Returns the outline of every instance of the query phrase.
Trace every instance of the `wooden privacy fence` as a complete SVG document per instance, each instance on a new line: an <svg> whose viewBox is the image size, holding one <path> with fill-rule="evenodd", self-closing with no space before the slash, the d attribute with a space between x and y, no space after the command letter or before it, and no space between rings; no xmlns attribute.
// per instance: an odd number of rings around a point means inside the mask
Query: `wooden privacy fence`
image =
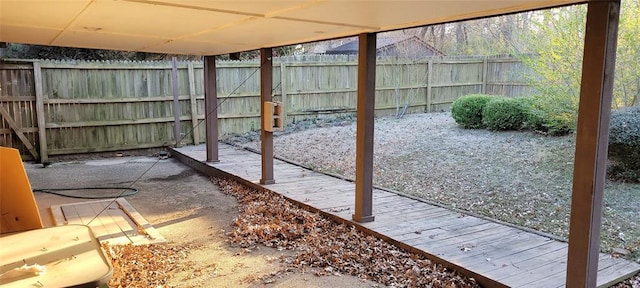
<svg viewBox="0 0 640 288"><path fill-rule="evenodd" d="M113 62L5 61L0 63L0 145L17 147L25 157L45 160L50 155L96 152L158 147L175 143L173 132L174 112L171 62ZM514 96L530 93L531 88L526 84L525 75L529 72L517 58L482 58L460 59L434 58L413 60L399 59L380 59L377 68L376 101L376 114L381 115L448 110L452 102L460 96L472 93L481 93ZM335 117L354 114L356 104L357 62L353 56L293 56L274 60L274 100L285 102L286 123L319 117ZM221 138L256 130L260 128L259 62L222 61L217 64L219 108L219 129ZM202 62L179 62L177 66L179 117L182 134L181 144L204 142L204 98Z"/></svg>

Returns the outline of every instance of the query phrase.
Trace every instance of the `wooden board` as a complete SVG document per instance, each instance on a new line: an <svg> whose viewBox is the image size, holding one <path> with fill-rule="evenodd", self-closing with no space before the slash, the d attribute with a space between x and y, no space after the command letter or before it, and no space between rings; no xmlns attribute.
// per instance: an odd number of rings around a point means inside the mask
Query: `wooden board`
<svg viewBox="0 0 640 288"><path fill-rule="evenodd" d="M136 245L143 244L159 243L167 241L123 198L119 198L115 200L108 200L92 201L60 205L55 205L50 208L54 214L60 215L64 218L56 217L54 220L57 226L72 224L88 225L91 229L99 241L114 244L132 244Z"/></svg>

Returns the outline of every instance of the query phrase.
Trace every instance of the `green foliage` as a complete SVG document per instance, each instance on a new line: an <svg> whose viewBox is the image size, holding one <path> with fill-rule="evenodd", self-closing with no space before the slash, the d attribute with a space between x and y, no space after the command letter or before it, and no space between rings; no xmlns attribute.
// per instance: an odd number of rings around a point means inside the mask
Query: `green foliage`
<svg viewBox="0 0 640 288"><path fill-rule="evenodd" d="M164 60L168 60L175 56L180 60L199 60L203 57L194 55L175 55L141 52L92 49L80 48L62 47L31 45L23 44L9 43L7 46L6 57L17 59L41 59L64 60L97 60L101 61L108 60L152 61ZM281 56L294 55L296 51L296 45L276 47L273 51L274 56ZM239 53L240 60L247 60L259 58L259 50L252 50ZM230 60L230 54L218 55L216 59L225 60Z"/></svg>
<svg viewBox="0 0 640 288"><path fill-rule="evenodd" d="M632 182L640 182L640 106L615 110L611 114L608 154L611 161L609 169L609 175L614 179Z"/></svg>
<svg viewBox="0 0 640 288"><path fill-rule="evenodd" d="M561 101L570 101L577 103L579 95L585 32L586 6L581 5L541 11L532 19L531 29L519 34L522 42L526 43L526 51L515 51L531 53L536 56L524 57L523 62L535 72L530 75L529 84L537 90L541 95L553 98L561 98ZM624 0L622 4L620 19L613 103L612 106L617 108L640 105L640 72L640 46L640 0ZM560 118L565 119L566 114Z"/></svg>
<svg viewBox="0 0 640 288"><path fill-rule="evenodd" d="M522 128L525 120L526 112L526 107L523 102L512 98L504 98L500 97L492 100L487 103L482 112L483 122L486 127L491 130L518 130Z"/></svg>
<svg viewBox="0 0 640 288"><path fill-rule="evenodd" d="M482 118L482 111L488 102L495 98L495 96L478 94L472 94L461 97L454 102L451 110L452 116L458 125L464 128L471 129L476 129L485 128Z"/></svg>
<svg viewBox="0 0 640 288"><path fill-rule="evenodd" d="M523 98L520 101L525 108L525 115L524 126L527 128L537 132L553 136L559 136L568 134L575 131L577 120L577 109L571 99L566 97L560 96L553 97L553 96L538 95L538 96Z"/></svg>
<svg viewBox="0 0 640 288"><path fill-rule="evenodd" d="M158 60L163 59L161 54L138 52L108 50L90 49L81 48L61 47L18 44L9 43L7 49L7 58L30 59L43 59L66 60L130 60L134 61L151 60Z"/></svg>
<svg viewBox="0 0 640 288"><path fill-rule="evenodd" d="M616 61L613 107L619 108L636 105L640 105L640 74L640 43L640 0L624 0L622 3L619 28Z"/></svg>

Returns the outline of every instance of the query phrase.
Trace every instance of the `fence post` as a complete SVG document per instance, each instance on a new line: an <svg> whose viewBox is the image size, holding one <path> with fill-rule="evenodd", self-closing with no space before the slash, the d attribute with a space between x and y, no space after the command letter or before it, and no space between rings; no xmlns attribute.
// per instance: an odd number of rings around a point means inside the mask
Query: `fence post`
<svg viewBox="0 0 640 288"><path fill-rule="evenodd" d="M196 98L194 69L193 62L189 62L187 65L188 73L188 81L190 101L190 105L192 126L192 131L191 131L193 139L193 144L196 145L200 143L200 137L198 129L197 98Z"/></svg>
<svg viewBox="0 0 640 288"><path fill-rule="evenodd" d="M431 112L432 100L432 87L433 63L433 59L429 59L428 63L427 80L427 91L426 98L427 96L426 103L426 112L429 113Z"/></svg>
<svg viewBox="0 0 640 288"><path fill-rule="evenodd" d="M281 97L281 101L283 104L283 115L282 115L285 119L286 122L287 107L286 100L286 96L287 91L286 86L287 81L285 80L285 76L287 72L286 69L286 65L283 60L280 64L280 81Z"/></svg>
<svg viewBox="0 0 640 288"><path fill-rule="evenodd" d="M173 106L174 118L174 129L175 147L181 147L181 134L180 108L178 88L177 71L177 58L173 56L172 61L172 71L173 93L173 102L174 108Z"/></svg>
<svg viewBox="0 0 640 288"><path fill-rule="evenodd" d="M482 76L482 83L481 94L486 94L487 90L486 91L488 72L488 65L487 56L485 56L483 61Z"/></svg>
<svg viewBox="0 0 640 288"><path fill-rule="evenodd" d="M39 62L33 62L34 79L36 99L36 115L37 119L38 127L40 153L40 162L43 163L48 160L47 137L46 132L46 119L44 113L44 99L42 81L42 73L41 66Z"/></svg>

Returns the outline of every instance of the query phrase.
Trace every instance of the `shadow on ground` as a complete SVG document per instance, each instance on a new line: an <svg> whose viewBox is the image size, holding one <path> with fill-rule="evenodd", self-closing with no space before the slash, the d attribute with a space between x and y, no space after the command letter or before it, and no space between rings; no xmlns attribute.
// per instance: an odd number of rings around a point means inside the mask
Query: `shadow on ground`
<svg viewBox="0 0 640 288"><path fill-rule="evenodd" d="M374 283L364 282L357 278L349 276L336 276L318 277L310 274L292 273L277 273L280 269L279 257L291 252L264 247L257 247L251 250L231 247L226 241L227 237L225 233L232 229L231 223L238 214L238 204L234 197L223 194L207 177L199 174L175 160L140 156L136 157L119 157L94 160L79 160L71 162L55 163L46 168L39 164L24 163L33 188L61 188L131 186L139 190L137 194L125 198L169 242L165 245L177 245L189 247L190 252L184 262L190 264L188 269L174 271L168 287L380 287ZM68 198L49 194L35 193L41 216L46 226L54 226L49 207L53 205L73 203L92 200ZM109 190L110 196L115 193Z"/></svg>

